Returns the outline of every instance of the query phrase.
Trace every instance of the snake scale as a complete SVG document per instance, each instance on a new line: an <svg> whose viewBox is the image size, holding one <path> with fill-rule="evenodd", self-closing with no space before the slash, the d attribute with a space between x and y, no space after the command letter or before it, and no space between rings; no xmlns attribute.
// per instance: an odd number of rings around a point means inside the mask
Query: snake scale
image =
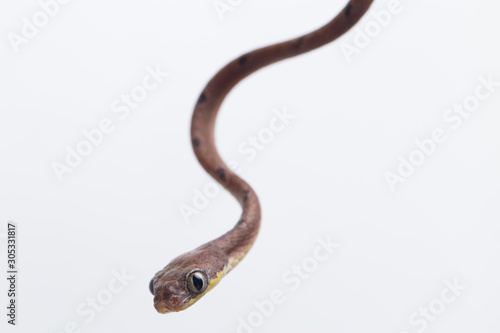
<svg viewBox="0 0 500 333"><path fill-rule="evenodd" d="M258 234L261 221L261 209L257 195L247 183L228 168L219 155L215 145L214 128L217 114L226 96L236 84L246 77L263 67L282 60L299 55L320 47L333 41L353 27L367 11L374 0L351 0L335 18L322 27L310 33L298 38L255 50L239 57L220 70L209 82L199 97L193 113L191 127L191 140L196 157L205 170L236 198L242 208L242 213L235 227L220 237L174 259L164 268L156 273L150 284L150 289L154 297L154 307L160 313L166 313L182 311L191 306L218 284L220 280L239 263L251 248Z"/></svg>

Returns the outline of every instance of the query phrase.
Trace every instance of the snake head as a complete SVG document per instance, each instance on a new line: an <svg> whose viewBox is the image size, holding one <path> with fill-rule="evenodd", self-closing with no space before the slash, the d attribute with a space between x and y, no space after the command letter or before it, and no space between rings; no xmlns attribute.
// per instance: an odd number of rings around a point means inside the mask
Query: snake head
<svg viewBox="0 0 500 333"><path fill-rule="evenodd" d="M219 249L209 243L200 247L195 250L182 255L174 259L163 269L157 273L150 283L150 290L154 296L154 306L159 313L163 314L185 310L196 302L216 285L225 274L227 265L227 256Z"/></svg>

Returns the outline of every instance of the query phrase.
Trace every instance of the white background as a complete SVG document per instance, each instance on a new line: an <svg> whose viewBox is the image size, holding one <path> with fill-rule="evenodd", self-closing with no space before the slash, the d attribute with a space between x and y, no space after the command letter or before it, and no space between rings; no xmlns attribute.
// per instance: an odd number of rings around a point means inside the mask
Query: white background
<svg viewBox="0 0 500 333"><path fill-rule="evenodd" d="M420 308L438 304L446 280L457 280L468 288L429 325L427 332L499 332L500 301L500 215L498 207L500 196L500 143L499 126L500 88L454 131L442 118L447 109L474 94L480 76L500 79L499 5L496 1L434 0L402 1L402 11L348 63L340 48L341 42L353 44L356 29L324 48L265 69L238 85L223 105L216 131L221 156L241 162L241 175L257 190L264 210L261 234L249 255L220 285L193 307L179 314L160 315L155 312L147 285L154 273L165 266L172 258L224 233L238 220L240 209L232 197L223 192L186 223L178 207L191 204L195 189L201 189L211 180L195 160L189 138L190 117L195 101L208 80L227 62L249 50L304 34L326 23L345 5L345 1L244 0L221 20L210 0L126 1L70 1L16 54L7 36L20 33L24 17L30 18L41 9L36 0L3 1L1 5L0 192L1 233L5 233L7 220L18 223L19 244L18 327L5 324L6 280L1 278L2 331L62 333L69 322L76 322L82 332L237 332L238 318L248 318L256 309L253 302L266 300L273 289L284 290L286 299L255 331L416 333L421 326L412 326L408 319ZM55 162L65 163L66 146L74 147L84 138L81 131L96 128L101 119L110 117L117 128L60 183L51 166ZM385 172L396 172L400 155L407 157L416 149L415 140L428 138L435 128L444 128L449 138L393 192L385 181ZM142 82L147 67L158 66L171 75L122 121L109 109L112 102ZM293 292L281 276L315 251L317 237L329 236L342 246ZM240 144L269 125L274 108L286 108L297 117L250 163L237 149ZM115 271L124 270L135 277L89 324L76 311L82 303L106 289ZM5 239L1 240L1 269L6 271ZM386 10L389 1L376 1L372 11ZM362 29L375 19L368 14L357 27Z"/></svg>

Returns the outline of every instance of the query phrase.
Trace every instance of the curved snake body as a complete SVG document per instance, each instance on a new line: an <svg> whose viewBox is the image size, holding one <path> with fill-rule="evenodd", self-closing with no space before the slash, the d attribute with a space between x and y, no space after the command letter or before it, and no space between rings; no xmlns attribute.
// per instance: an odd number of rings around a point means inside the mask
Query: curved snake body
<svg viewBox="0 0 500 333"><path fill-rule="evenodd" d="M259 201L255 192L247 183L228 168L219 155L215 146L214 129L217 114L224 99L234 86L244 78L263 67L282 60L308 52L331 42L349 30L366 12L374 0L351 0L342 11L330 22L316 31L292 40L255 50L240 57L229 63L211 79L199 97L192 116L191 133L192 145L197 158L204 169L235 197L242 207L241 217L233 229L220 237L174 259L151 280L150 289L154 296L154 306L159 313L177 312L188 308L219 283L219 281L239 263L251 248L259 232L261 217L261 211Z"/></svg>

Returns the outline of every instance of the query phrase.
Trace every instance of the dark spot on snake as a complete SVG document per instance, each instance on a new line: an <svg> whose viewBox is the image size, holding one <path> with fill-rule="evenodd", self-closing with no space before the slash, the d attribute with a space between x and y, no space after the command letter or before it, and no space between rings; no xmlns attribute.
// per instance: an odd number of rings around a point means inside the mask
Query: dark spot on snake
<svg viewBox="0 0 500 333"><path fill-rule="evenodd" d="M250 191L248 190L244 191L244 193L243 202L245 203L247 202Z"/></svg>
<svg viewBox="0 0 500 333"><path fill-rule="evenodd" d="M201 143L199 139L198 138L194 138L193 141L193 143L195 147L199 147Z"/></svg>
<svg viewBox="0 0 500 333"><path fill-rule="evenodd" d="M295 49L299 49L301 47L304 40L304 36L303 36L299 38L298 38L296 42L297 43L293 43L295 44L293 45Z"/></svg>
<svg viewBox="0 0 500 333"><path fill-rule="evenodd" d="M218 168L216 172L218 176L218 177L223 180L225 179L226 175L225 171L221 168L219 170Z"/></svg>
<svg viewBox="0 0 500 333"><path fill-rule="evenodd" d="M244 223L245 221L243 218L239 220L237 224L238 225L240 225Z"/></svg>
<svg viewBox="0 0 500 333"><path fill-rule="evenodd" d="M239 58L239 64L242 65L246 63L248 59L246 55L242 56Z"/></svg>
<svg viewBox="0 0 500 333"><path fill-rule="evenodd" d="M199 98L198 101L198 103L202 103L206 101L206 95L203 93L202 93Z"/></svg>
<svg viewBox="0 0 500 333"><path fill-rule="evenodd" d="M352 8L352 5L350 4L348 5L347 5L344 12L345 16L349 16Z"/></svg>

